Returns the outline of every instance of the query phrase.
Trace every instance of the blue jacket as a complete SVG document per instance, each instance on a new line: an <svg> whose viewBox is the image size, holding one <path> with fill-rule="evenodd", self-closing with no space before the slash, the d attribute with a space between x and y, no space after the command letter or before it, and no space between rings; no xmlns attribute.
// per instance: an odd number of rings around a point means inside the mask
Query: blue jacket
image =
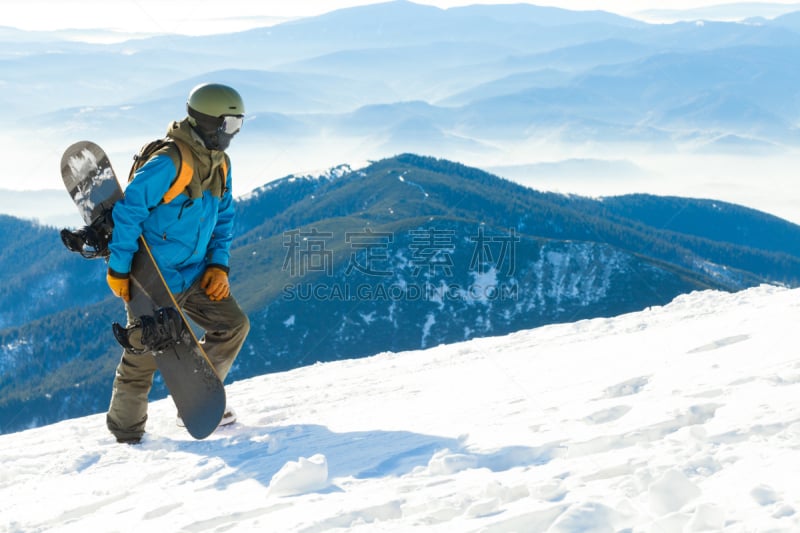
<svg viewBox="0 0 800 533"><path fill-rule="evenodd" d="M228 167L227 185L220 198L205 189L200 197L193 200L184 192L168 203L160 203L178 173L172 158L167 155L156 155L140 168L125 190L124 198L116 203L113 210L114 229L110 246L109 268L121 274L129 273L132 259L138 248L138 239L140 235L144 237L171 291L176 294L185 291L204 271L208 265L216 265L228 269L234 219L234 208L231 190L231 173Z"/></svg>

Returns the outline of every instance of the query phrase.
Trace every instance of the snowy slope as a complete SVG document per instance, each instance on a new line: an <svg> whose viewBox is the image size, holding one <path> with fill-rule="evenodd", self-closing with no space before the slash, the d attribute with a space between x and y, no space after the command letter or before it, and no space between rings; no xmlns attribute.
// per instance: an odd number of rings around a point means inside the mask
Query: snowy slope
<svg viewBox="0 0 800 533"><path fill-rule="evenodd" d="M609 319L589 320L419 351L319 365L231 384L228 399L239 412L240 424L221 430L205 441L194 441L174 424L174 409L169 400L152 403L148 439L139 447L116 445L105 431L102 414L0 437L0 531L22 531L370 531L498 532L659 531L799 531L800 523L800 359L797 355L800 291L764 286L735 294L704 292L683 296L667 306Z"/></svg>

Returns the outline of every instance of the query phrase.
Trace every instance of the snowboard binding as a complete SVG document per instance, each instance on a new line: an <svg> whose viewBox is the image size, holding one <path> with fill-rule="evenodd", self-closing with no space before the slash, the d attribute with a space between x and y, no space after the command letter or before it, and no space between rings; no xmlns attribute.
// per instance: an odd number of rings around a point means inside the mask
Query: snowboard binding
<svg viewBox="0 0 800 533"><path fill-rule="evenodd" d="M100 257L105 258L109 257L110 253L108 247L113 230L113 220L111 216L111 209L105 211L100 215L89 225L76 230L62 229L60 235L63 243L70 251L78 253L83 257L88 259L92 259Z"/></svg>
<svg viewBox="0 0 800 533"><path fill-rule="evenodd" d="M184 324L180 313L173 307L159 308L153 316L147 315L142 316L130 326L126 328L115 322L112 325L114 337L123 348L131 353L139 355L146 353L158 354L177 344L181 344L184 331Z"/></svg>

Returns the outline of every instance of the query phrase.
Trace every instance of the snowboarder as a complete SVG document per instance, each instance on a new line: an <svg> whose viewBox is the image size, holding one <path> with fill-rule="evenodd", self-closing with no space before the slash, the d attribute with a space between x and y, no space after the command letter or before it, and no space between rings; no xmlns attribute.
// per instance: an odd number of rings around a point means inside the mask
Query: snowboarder
<svg viewBox="0 0 800 533"><path fill-rule="evenodd" d="M223 381L249 333L249 320L229 291L229 260L234 218L234 208L231 190L230 161L225 151L243 124L244 105L240 95L233 88L218 84L202 84L190 91L187 102L187 117L170 125L166 137L175 141L154 153L135 173L122 198L113 208L114 229L109 248L110 252L107 282L113 293L127 302L130 296L129 273L140 235L144 236L169 288L188 317L205 330L202 346ZM125 349L117 367L106 424L119 443L138 443L145 431L149 393L156 369L155 356ZM192 179L182 192L173 198L165 197L182 168L181 152L175 143L190 147L192 160ZM134 318L128 311L129 341L136 348L137 336ZM235 422L235 415L227 407L221 425Z"/></svg>

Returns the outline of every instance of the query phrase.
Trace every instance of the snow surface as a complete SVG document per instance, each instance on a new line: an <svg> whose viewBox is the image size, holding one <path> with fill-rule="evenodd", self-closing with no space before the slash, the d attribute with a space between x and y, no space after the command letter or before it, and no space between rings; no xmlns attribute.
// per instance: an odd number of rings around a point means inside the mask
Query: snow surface
<svg viewBox="0 0 800 533"><path fill-rule="evenodd" d="M588 320L424 350L313 366L230 384L229 401L238 411L239 422L197 442L175 425L175 411L169 399L151 404L148 436L141 446L117 445L106 432L102 414L0 437L0 531L151 531L220 532L225 531L316 532L320 531L571 532L800 531L800 327L800 291L764 286L737 293L700 292L682 296L667 306L608 319Z"/></svg>

